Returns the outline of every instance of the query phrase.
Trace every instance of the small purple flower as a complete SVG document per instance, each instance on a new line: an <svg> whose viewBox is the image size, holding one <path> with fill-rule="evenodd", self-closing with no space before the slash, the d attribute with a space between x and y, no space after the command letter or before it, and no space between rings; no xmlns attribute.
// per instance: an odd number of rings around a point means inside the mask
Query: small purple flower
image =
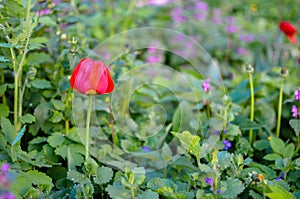
<svg viewBox="0 0 300 199"><path fill-rule="evenodd" d="M146 152L150 152L151 150L149 147L145 146L143 146L143 150Z"/></svg>
<svg viewBox="0 0 300 199"><path fill-rule="evenodd" d="M221 10L217 8L213 10L213 15L212 22L216 25L218 25L222 24Z"/></svg>
<svg viewBox="0 0 300 199"><path fill-rule="evenodd" d="M174 22L183 23L186 21L186 17L184 16L183 9L180 7L176 7L171 11L171 15Z"/></svg>
<svg viewBox="0 0 300 199"><path fill-rule="evenodd" d="M15 195L10 192L4 192L0 194L0 199L16 199L16 197L14 196Z"/></svg>
<svg viewBox="0 0 300 199"><path fill-rule="evenodd" d="M247 36L247 42L249 42L249 43L254 41L254 36L250 34L250 35Z"/></svg>
<svg viewBox="0 0 300 199"><path fill-rule="evenodd" d="M239 30L239 28L236 24L236 19L233 17L229 17L226 19L226 23L227 23L225 27L225 32L230 33L230 34L237 33Z"/></svg>
<svg viewBox="0 0 300 199"><path fill-rule="evenodd" d="M6 173L8 172L6 171L8 171L10 167L8 163L3 163L1 167L1 172Z"/></svg>
<svg viewBox="0 0 300 199"><path fill-rule="evenodd" d="M168 4L172 2L174 0L148 0L147 3L149 5L159 6L163 6Z"/></svg>
<svg viewBox="0 0 300 199"><path fill-rule="evenodd" d="M205 181L206 183L212 186L213 186L213 179L211 178L206 178Z"/></svg>
<svg viewBox="0 0 300 199"><path fill-rule="evenodd" d="M300 101L300 88L297 88L294 93L295 100Z"/></svg>
<svg viewBox="0 0 300 199"><path fill-rule="evenodd" d="M224 149L227 151L230 147L231 149L232 145L230 141L228 140L224 140L222 141L225 146Z"/></svg>
<svg viewBox="0 0 300 199"><path fill-rule="evenodd" d="M278 176L275 180L277 181L282 180L280 176Z"/></svg>
<svg viewBox="0 0 300 199"><path fill-rule="evenodd" d="M208 77L207 79L203 81L202 85L202 89L203 89L205 93L206 91L206 93L210 91L211 87L210 83L210 79Z"/></svg>
<svg viewBox="0 0 300 199"><path fill-rule="evenodd" d="M300 113L299 115L298 109L296 105L293 105L292 108L293 117L297 118L295 119L300 118Z"/></svg>
<svg viewBox="0 0 300 199"><path fill-rule="evenodd" d="M39 16L41 17L41 16L50 14L51 10L50 12L50 9L46 8L48 9L44 9L38 12Z"/></svg>
<svg viewBox="0 0 300 199"><path fill-rule="evenodd" d="M221 194L222 193L220 189L219 188L216 192L217 194Z"/></svg>

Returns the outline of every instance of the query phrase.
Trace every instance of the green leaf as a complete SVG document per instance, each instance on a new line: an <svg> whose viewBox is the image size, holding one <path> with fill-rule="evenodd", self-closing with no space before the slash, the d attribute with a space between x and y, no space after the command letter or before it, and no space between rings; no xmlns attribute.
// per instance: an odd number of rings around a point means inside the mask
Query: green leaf
<svg viewBox="0 0 300 199"><path fill-rule="evenodd" d="M249 119L245 117L238 116L234 119L233 123L239 126L241 130L245 131L248 130L252 130L250 129L254 130L261 129L262 127L262 125L255 123L257 122L252 121Z"/></svg>
<svg viewBox="0 0 300 199"><path fill-rule="evenodd" d="M47 62L49 62L51 59L50 55L42 52L43 53L36 52L32 52L34 53L29 54L27 60L26 64L27 63L29 65L37 65Z"/></svg>
<svg viewBox="0 0 300 199"><path fill-rule="evenodd" d="M201 152L200 141L200 137L196 135L192 135L189 131L184 131L181 133L171 132L174 136L178 138L181 143L183 148L186 150L187 150L192 154L196 156L199 156Z"/></svg>
<svg viewBox="0 0 300 199"><path fill-rule="evenodd" d="M267 140L257 140L259 141L255 141L253 144L254 148L260 151L261 151L268 148L269 146L269 141Z"/></svg>
<svg viewBox="0 0 300 199"><path fill-rule="evenodd" d="M2 56L0 56L0 62L7 63L5 62L10 62L10 60Z"/></svg>
<svg viewBox="0 0 300 199"><path fill-rule="evenodd" d="M134 175L134 185L141 185L144 181L146 177L146 173L145 168L141 167L137 167L132 170L132 171Z"/></svg>
<svg viewBox="0 0 300 199"><path fill-rule="evenodd" d="M20 118L20 122L24 124L27 123L32 123L36 121L35 117L31 114L28 114L27 112L27 114L21 117Z"/></svg>
<svg viewBox="0 0 300 199"><path fill-rule="evenodd" d="M14 127L7 118L3 117L1 117L1 126L3 133L4 133L9 144L12 144L13 141L15 136Z"/></svg>
<svg viewBox="0 0 300 199"><path fill-rule="evenodd" d="M55 147L59 146L63 143L65 139L63 135L60 133L53 133L52 135L48 137L47 141L51 146L55 148Z"/></svg>
<svg viewBox="0 0 300 199"><path fill-rule="evenodd" d="M65 108L65 103L64 103L60 100L52 100L51 102L57 110L64 110Z"/></svg>
<svg viewBox="0 0 300 199"><path fill-rule="evenodd" d="M52 88L51 87L51 83L49 81L42 79L36 79L32 81L31 82L32 86L38 89Z"/></svg>
<svg viewBox="0 0 300 199"><path fill-rule="evenodd" d="M210 126L214 128L215 130L219 131L223 130L223 123L224 123L223 119L215 117L212 117L210 120Z"/></svg>
<svg viewBox="0 0 300 199"><path fill-rule="evenodd" d="M229 135L234 136L241 135L241 129L240 131L239 126L232 124L228 124L226 131L226 134Z"/></svg>
<svg viewBox="0 0 300 199"><path fill-rule="evenodd" d="M0 117L8 117L9 115L9 107L3 104L0 104Z"/></svg>
<svg viewBox="0 0 300 199"><path fill-rule="evenodd" d="M220 151L222 152L218 152L218 162L221 168L221 170L225 170L227 168L231 165L231 160L232 158L230 154L226 151Z"/></svg>
<svg viewBox="0 0 300 199"><path fill-rule="evenodd" d="M120 199L131 198L131 194L129 190L125 189L122 185L112 184L114 185L108 185L106 189L105 189L108 193L111 198L114 199Z"/></svg>
<svg viewBox="0 0 300 199"><path fill-rule="evenodd" d="M12 144L12 146L16 144L22 137L24 134L26 127L26 126L25 124L21 130L20 130L18 134L14 140Z"/></svg>
<svg viewBox="0 0 300 199"><path fill-rule="evenodd" d="M57 123L61 121L63 119L63 115L62 112L56 111L54 111L52 115L49 119L49 121L54 122L52 123Z"/></svg>
<svg viewBox="0 0 300 199"><path fill-rule="evenodd" d="M39 18L39 22L48 26L57 26L57 23L52 19L48 16L44 16Z"/></svg>
<svg viewBox="0 0 300 199"><path fill-rule="evenodd" d="M192 109L187 101L182 101L174 113L172 120L173 126L171 131L180 132L184 130L191 130L190 126L190 122L193 118Z"/></svg>
<svg viewBox="0 0 300 199"><path fill-rule="evenodd" d="M152 190L158 192L160 194L165 196L169 193L173 193L177 191L177 187L175 183L172 180L168 179L157 178L153 178L147 183L147 187Z"/></svg>
<svg viewBox="0 0 300 199"><path fill-rule="evenodd" d="M143 192L139 195L138 196L136 199L159 199L159 194L150 190L147 190Z"/></svg>
<svg viewBox="0 0 300 199"><path fill-rule="evenodd" d="M241 193L244 189L244 187L241 181L237 179L233 178L229 178L228 180L224 181L221 182L221 192L222 190L221 196L225 198L237 198L237 195Z"/></svg>
<svg viewBox="0 0 300 199"><path fill-rule="evenodd" d="M1 96L6 92L7 86L9 84L2 84L0 87L0 96Z"/></svg>
<svg viewBox="0 0 300 199"><path fill-rule="evenodd" d="M276 153L270 153L272 154L267 154L267 155L263 157L263 159L271 161L274 161L279 158L283 158L278 154Z"/></svg>
<svg viewBox="0 0 300 199"><path fill-rule="evenodd" d="M283 152L285 148L285 145L283 141L279 138L273 136L272 138L271 136L270 145L273 151L279 154L283 155Z"/></svg>
<svg viewBox="0 0 300 199"><path fill-rule="evenodd" d="M20 5L20 1L14 0L7 0L4 8L5 8L6 13L8 16L15 17L17 16L20 17L24 16L24 10L21 4Z"/></svg>
<svg viewBox="0 0 300 199"><path fill-rule="evenodd" d="M280 198L289 199L296 199L294 195L286 190L284 188L277 184L273 185L268 186L268 187L271 191L271 193L266 193L265 195L269 197L271 199L282 199Z"/></svg>
<svg viewBox="0 0 300 199"><path fill-rule="evenodd" d="M90 184L91 182L89 178L88 178L83 174L79 172L74 170L71 170L67 172L67 179L75 183L84 184Z"/></svg>
<svg viewBox="0 0 300 199"><path fill-rule="evenodd" d="M28 184L29 183L30 183L34 185L47 185L47 190L49 190L49 192L54 185L52 183L52 179L44 173L40 172L36 170L31 170L23 174L22 177L26 179Z"/></svg>
<svg viewBox="0 0 300 199"><path fill-rule="evenodd" d="M291 119L289 122L290 125L294 130L297 137L299 136L300 128L300 119Z"/></svg>
<svg viewBox="0 0 300 199"><path fill-rule="evenodd" d="M291 144L288 144L285 148L283 152L283 157L286 158L292 158L293 157L295 148L293 143L289 143Z"/></svg>
<svg viewBox="0 0 300 199"><path fill-rule="evenodd" d="M100 185L103 184L107 183L112 179L113 175L113 170L111 168L102 166L97 169L97 176L94 177L94 181L95 183Z"/></svg>

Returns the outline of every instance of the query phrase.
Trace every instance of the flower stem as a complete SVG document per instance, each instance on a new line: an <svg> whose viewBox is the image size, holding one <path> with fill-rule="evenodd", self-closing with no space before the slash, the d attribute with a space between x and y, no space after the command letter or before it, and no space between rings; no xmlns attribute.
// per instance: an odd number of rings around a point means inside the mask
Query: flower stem
<svg viewBox="0 0 300 199"><path fill-rule="evenodd" d="M253 86L252 73L249 73L250 86L251 96L251 109L250 120L253 121L254 121L254 90ZM253 140L253 131L251 128L249 134L249 139L250 145L252 144Z"/></svg>
<svg viewBox="0 0 300 199"><path fill-rule="evenodd" d="M89 97L89 101L87 113L86 128L85 146L85 160L88 160L89 158L89 141L90 125L91 113L92 109L93 97L93 95L90 95Z"/></svg>
<svg viewBox="0 0 300 199"><path fill-rule="evenodd" d="M281 118L282 106L282 100L283 92L284 78L282 78L280 86L279 100L278 105L278 111L277 126L276 133L276 137L279 137L280 133Z"/></svg>

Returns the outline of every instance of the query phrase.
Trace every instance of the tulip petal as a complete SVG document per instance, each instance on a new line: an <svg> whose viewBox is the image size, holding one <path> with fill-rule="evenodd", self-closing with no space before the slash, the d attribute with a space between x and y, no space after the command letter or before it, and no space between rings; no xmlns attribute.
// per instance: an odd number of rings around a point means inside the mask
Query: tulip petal
<svg viewBox="0 0 300 199"><path fill-rule="evenodd" d="M109 93L113 91L114 87L114 83L109 72L108 68L107 67L105 72L107 73L108 85L107 89L106 89L105 93Z"/></svg>
<svg viewBox="0 0 300 199"><path fill-rule="evenodd" d="M296 44L297 42L297 37L296 39L295 35L287 35L287 37L292 43Z"/></svg>

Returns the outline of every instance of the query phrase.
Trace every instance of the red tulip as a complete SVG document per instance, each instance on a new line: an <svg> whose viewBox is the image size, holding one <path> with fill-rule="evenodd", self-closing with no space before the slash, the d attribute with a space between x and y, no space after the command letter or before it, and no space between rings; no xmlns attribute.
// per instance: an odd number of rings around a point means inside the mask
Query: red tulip
<svg viewBox="0 0 300 199"><path fill-rule="evenodd" d="M289 22L285 21L282 21L284 22L280 22L279 27L282 32L284 32L288 39L293 43L297 43L297 40L296 35L297 31L293 25L292 26Z"/></svg>
<svg viewBox="0 0 300 199"><path fill-rule="evenodd" d="M101 94L106 94L112 92L114 88L114 84L107 67L101 60L97 61L93 61L92 59L88 58L83 58L78 64L75 68L70 79L70 84L72 88L80 93L88 95Z"/></svg>

